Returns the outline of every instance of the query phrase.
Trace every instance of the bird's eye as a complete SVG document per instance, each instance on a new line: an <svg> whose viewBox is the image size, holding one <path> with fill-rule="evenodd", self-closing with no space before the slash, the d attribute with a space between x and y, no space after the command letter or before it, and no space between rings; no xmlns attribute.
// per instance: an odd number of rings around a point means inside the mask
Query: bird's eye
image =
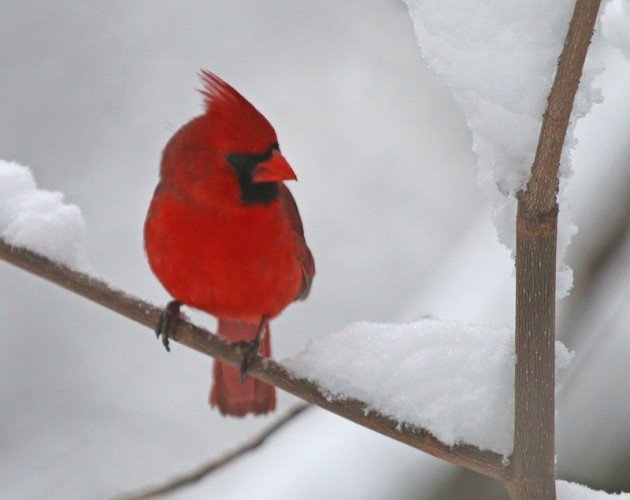
<svg viewBox="0 0 630 500"><path fill-rule="evenodd" d="M274 143L271 147L272 152L274 150L275 150L279 152L280 152L280 148L278 143Z"/></svg>

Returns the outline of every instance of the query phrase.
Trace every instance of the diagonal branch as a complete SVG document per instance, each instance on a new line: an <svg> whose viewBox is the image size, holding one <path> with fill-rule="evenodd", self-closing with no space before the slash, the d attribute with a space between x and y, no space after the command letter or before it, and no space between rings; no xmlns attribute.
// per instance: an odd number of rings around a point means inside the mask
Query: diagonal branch
<svg viewBox="0 0 630 500"><path fill-rule="evenodd" d="M355 399L329 400L317 386L308 380L295 378L281 365L271 359L257 357L248 369L248 374L351 421L439 458L502 481L506 481L507 473L502 463L503 457L497 453L481 450L475 446L463 444L450 447L440 442L427 430L408 425L401 426L400 422L372 410L363 402ZM0 239L0 258L112 310L153 330L161 313L161 309L121 291L113 289L106 283L53 262L45 257L23 248L12 247ZM175 341L236 367L240 365L241 357L236 348L232 347L217 336L186 321L180 321Z"/></svg>
<svg viewBox="0 0 630 500"><path fill-rule="evenodd" d="M530 180L526 190L518 195L524 213L531 217L553 216L557 210L556 197L559 182L558 175L561 155L577 89L580 81L587 51L590 44L601 0L577 0L574 9L562 52L559 58L555 78L549 95L547 108L544 114Z"/></svg>
<svg viewBox="0 0 630 500"><path fill-rule="evenodd" d="M144 500L171 493L177 490L191 485L199 481L208 475L225 466L244 455L260 447L271 436L295 418L311 407L307 404L300 404L291 410L272 425L261 433L237 448L220 457L205 464L191 472L175 478L160 486L150 487L141 492L121 496L120 499L129 500Z"/></svg>

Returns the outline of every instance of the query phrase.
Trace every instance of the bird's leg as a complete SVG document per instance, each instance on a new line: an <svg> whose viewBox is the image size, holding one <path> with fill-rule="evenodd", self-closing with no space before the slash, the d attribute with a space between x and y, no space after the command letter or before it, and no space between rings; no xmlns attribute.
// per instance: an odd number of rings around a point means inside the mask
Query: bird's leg
<svg viewBox="0 0 630 500"><path fill-rule="evenodd" d="M260 344L264 338L265 333L270 319L266 316L263 316L259 324L256 335L253 341L248 342L244 341L235 344L243 351L243 355L240 366L241 378L241 383L244 383L248 379L247 371L257 355Z"/></svg>
<svg viewBox="0 0 630 500"><path fill-rule="evenodd" d="M155 329L156 336L159 340L160 334L162 337L162 342L167 352L170 352L169 342L169 338L175 339L175 335L177 327L177 323L181 316L180 308L182 304L178 301L172 299L161 313Z"/></svg>

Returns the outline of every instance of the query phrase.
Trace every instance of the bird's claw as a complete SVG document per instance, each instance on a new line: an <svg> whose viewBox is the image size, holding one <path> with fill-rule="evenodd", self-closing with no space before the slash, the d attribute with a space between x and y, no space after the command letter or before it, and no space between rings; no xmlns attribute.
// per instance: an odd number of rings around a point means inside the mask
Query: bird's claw
<svg viewBox="0 0 630 500"><path fill-rule="evenodd" d="M240 366L240 372L241 373L240 380L242 384L248 379L247 371L257 356L259 347L259 341L257 338L250 342L244 341L233 343L232 346L236 348L238 353L242 355Z"/></svg>
<svg viewBox="0 0 630 500"><path fill-rule="evenodd" d="M181 304L180 302L174 300L169 302L165 308L161 313L155 329L155 333L158 340L162 335L162 342L167 352L170 352L169 338L175 339L175 336L177 328L177 323L181 316L180 310Z"/></svg>

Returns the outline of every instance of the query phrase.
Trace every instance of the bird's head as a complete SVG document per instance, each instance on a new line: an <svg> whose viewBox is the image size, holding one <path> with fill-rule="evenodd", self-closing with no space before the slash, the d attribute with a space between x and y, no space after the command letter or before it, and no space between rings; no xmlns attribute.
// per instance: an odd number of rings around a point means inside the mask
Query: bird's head
<svg viewBox="0 0 630 500"><path fill-rule="evenodd" d="M161 169L162 182L183 194L194 198L198 201L225 201L248 205L272 203L278 197L279 183L286 180L297 180L296 175L280 151L275 131L265 117L248 101L232 87L215 75L207 71L201 71L201 77L204 87L200 91L204 97L205 113L195 118L182 127L171 139L164 150Z"/></svg>

